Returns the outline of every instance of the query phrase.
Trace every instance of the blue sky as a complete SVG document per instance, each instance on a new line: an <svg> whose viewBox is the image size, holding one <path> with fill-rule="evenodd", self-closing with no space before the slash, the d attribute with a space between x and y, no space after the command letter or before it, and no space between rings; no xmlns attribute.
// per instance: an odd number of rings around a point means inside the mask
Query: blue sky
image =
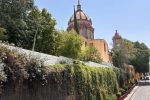
<svg viewBox="0 0 150 100"><path fill-rule="evenodd" d="M95 38L100 38L105 39L108 43L111 48L112 41L112 37L114 34L116 29L124 39L125 38L126 38L133 41L137 41L144 42L150 49L150 0L80 0L82 6L82 10L92 19L94 30L95 28ZM52 14L53 18L55 18L57 22L56 28L62 30L66 30L68 23L69 18L70 18L73 13L73 6L77 4L77 0L36 0L35 4L40 8L40 9L45 8Z"/></svg>

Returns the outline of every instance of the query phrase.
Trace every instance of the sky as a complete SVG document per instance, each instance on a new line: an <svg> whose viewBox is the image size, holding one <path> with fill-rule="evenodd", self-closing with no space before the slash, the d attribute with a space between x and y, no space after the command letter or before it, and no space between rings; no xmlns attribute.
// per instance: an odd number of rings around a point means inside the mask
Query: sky
<svg viewBox="0 0 150 100"><path fill-rule="evenodd" d="M92 20L95 36L96 39L100 38L101 39L105 39L107 42L110 48L111 48L112 44L112 38L115 33L115 30L119 30L118 31L122 37L128 39L132 41L137 41L145 43L150 49L150 0L80 0L81 5L82 9ZM36 0L34 4L40 8L40 9L45 8L51 13L53 18L56 19L57 23L56 28L60 30L66 30L68 25L68 22L70 18L73 14L74 9L74 5L77 5L77 0Z"/></svg>

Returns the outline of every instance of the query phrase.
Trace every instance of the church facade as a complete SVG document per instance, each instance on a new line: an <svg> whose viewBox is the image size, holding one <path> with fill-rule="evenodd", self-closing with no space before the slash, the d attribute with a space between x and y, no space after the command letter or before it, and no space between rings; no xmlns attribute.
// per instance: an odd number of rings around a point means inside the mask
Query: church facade
<svg viewBox="0 0 150 100"><path fill-rule="evenodd" d="M83 50L86 46L91 45L95 47L98 51L100 55L99 54L100 58L104 61L102 62L108 62L110 61L109 52L108 46L107 42L103 39L95 39L94 36L94 29L92 25L92 21L91 19L81 8L80 2L78 0L78 3L76 11L75 10L78 25L78 29L81 36L81 38L82 36L84 41L82 47ZM72 31L70 30L74 29L74 15L72 15L69 20L68 25L67 31Z"/></svg>

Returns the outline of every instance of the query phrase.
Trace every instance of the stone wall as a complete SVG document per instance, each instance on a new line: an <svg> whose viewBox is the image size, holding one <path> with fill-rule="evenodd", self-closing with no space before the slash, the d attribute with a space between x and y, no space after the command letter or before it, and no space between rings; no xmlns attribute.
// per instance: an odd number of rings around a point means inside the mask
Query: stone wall
<svg viewBox="0 0 150 100"><path fill-rule="evenodd" d="M49 84L45 86L43 86L37 83L35 83L34 86L29 87L28 85L21 85L16 87L16 85L12 85L7 87L8 88L4 88L4 90L0 96L0 100L75 100L75 96L71 94L69 94L65 86L64 87L60 87L56 85L58 84Z"/></svg>
<svg viewBox="0 0 150 100"><path fill-rule="evenodd" d="M11 66L6 66L10 69L7 74L6 72L7 81L2 81L1 88L0 100L88 100L86 99L93 100L107 100L105 99L109 94L110 93L116 93L117 90L118 92L117 78L115 73L112 67L92 62L85 62L82 64L83 62L79 63L80 64L74 63L73 65L73 59L62 57L53 56L41 53L31 51L12 46L2 45L9 49L8 51L10 52L14 50L23 55L24 54L23 58L24 57L28 59L34 58L38 57L36 58L43 60L46 66L44 66L43 72L42 74L42 69L36 69L40 66L33 66L36 64L29 66L28 65L29 69L27 68L18 67L19 65L16 64ZM66 63L71 63L69 64L57 64L61 62L66 61ZM26 73L20 72L23 68ZM24 74L28 75L25 79L23 74ZM20 66L22 66L23 65L21 62ZM9 62L13 62L13 58L12 60ZM98 98L104 98L102 99L96 99ZM16 66L14 67L12 69L12 66ZM44 71L45 67L47 69ZM19 73L14 73L17 71ZM15 69L20 69L18 70Z"/></svg>
<svg viewBox="0 0 150 100"><path fill-rule="evenodd" d="M33 51L24 49L18 47L10 46L2 44L0 44L0 45L4 45L5 46L11 50L14 50L22 54L26 55L28 59L32 58L32 57L40 59L43 61L44 61L45 66L49 65L49 64L53 65L58 64L60 64L60 62L66 62L67 64L71 64L73 63L73 59L69 58L68 58L61 56L57 57L59 56L54 56L46 54ZM92 66L97 67L113 67L113 65L111 63L107 62L108 63L104 62L102 64L91 62L82 62L84 63L88 66L90 66L94 67ZM104 57L104 58L108 60L109 58L106 57L109 55L105 54Z"/></svg>

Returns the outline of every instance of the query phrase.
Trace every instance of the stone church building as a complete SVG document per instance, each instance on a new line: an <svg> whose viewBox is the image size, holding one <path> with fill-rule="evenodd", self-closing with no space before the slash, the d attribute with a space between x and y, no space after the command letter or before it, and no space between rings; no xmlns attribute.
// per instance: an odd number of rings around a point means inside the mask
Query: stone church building
<svg viewBox="0 0 150 100"><path fill-rule="evenodd" d="M99 55L100 57L103 61L104 62L109 62L110 60L109 52L108 47L108 46L107 42L103 39L95 39L94 36L94 29L92 25L92 21L90 17L81 9L81 5L79 1L79 0L78 1L78 3L77 8L75 14L76 12L76 16L78 24L78 29L80 34L83 38L84 42L82 48L83 50L86 46L91 45L93 45L98 51L101 54ZM69 19L67 31L69 31L73 29L74 29L74 15L72 15L70 19Z"/></svg>

